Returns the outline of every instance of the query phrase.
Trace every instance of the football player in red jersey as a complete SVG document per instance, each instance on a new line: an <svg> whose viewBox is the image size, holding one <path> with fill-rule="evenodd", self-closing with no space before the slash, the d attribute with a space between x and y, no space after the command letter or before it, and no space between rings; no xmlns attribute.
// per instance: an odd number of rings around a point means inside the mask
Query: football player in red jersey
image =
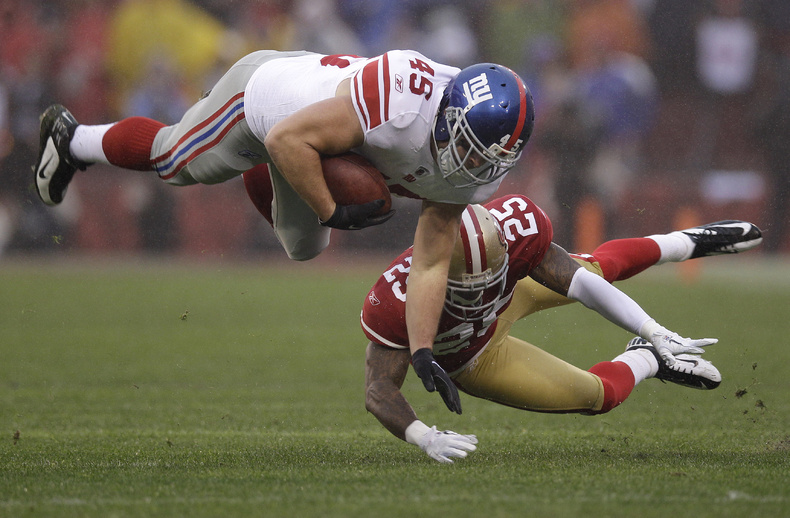
<svg viewBox="0 0 790 518"><path fill-rule="evenodd" d="M714 365L698 356L716 339L686 339L660 325L629 297L609 283L629 278L654 265L751 249L762 242L760 229L744 221L723 221L671 233L605 242L591 254L571 255L552 242L552 227L545 213L524 196L512 195L494 200L484 206L472 205L465 210L449 273L443 313L428 365L413 362L414 370L429 390L437 389L450 410L462 413L458 389L468 394L516 408L540 412L602 414L621 404L640 381L652 377L699 389L716 389L722 378ZM411 248L398 257L370 290L361 315L362 329L370 341L366 356L366 407L394 436L416 445L439 462L449 462L476 449L477 437L429 427L419 420L400 390L410 365L409 337L405 324L405 309L412 257ZM575 299L619 326L637 335L617 357L584 371L527 342L509 335L512 323L538 311L571 303Z"/></svg>
<svg viewBox="0 0 790 518"><path fill-rule="evenodd" d="M531 93L521 78L508 68L488 63L460 69L437 63L414 51L397 50L369 59L356 56L292 52L257 51L241 59L176 124L169 126L149 118L131 117L112 124L81 125L63 105L52 105L41 116L40 149L34 172L39 196L48 206L60 204L75 173L96 162L133 170L155 171L162 180L176 186L220 183L268 163L273 193L271 208L275 233L291 259L308 260L319 254L329 243L330 228L353 229L384 223L390 215L374 216L385 200L345 206L334 203L323 176L319 157L353 151L367 158L383 173L392 193L423 200L415 233L411 280L414 294L406 308L411 347L429 354L441 310L450 258L465 205L489 199L520 156L533 128L534 110Z"/></svg>

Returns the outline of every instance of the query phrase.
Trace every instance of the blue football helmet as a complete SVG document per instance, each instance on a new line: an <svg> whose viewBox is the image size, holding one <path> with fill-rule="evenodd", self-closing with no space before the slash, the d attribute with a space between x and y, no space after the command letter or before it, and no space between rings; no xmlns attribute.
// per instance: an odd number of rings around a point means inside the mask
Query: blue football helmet
<svg viewBox="0 0 790 518"><path fill-rule="evenodd" d="M437 161L445 179L457 188L488 184L502 177L518 160L532 132L534 124L534 105L530 90L519 76L509 68L491 63L483 63L464 68L446 87L434 127L433 136L434 142L450 141L442 150L437 147ZM466 163L474 154L482 158L483 165L469 168Z"/></svg>

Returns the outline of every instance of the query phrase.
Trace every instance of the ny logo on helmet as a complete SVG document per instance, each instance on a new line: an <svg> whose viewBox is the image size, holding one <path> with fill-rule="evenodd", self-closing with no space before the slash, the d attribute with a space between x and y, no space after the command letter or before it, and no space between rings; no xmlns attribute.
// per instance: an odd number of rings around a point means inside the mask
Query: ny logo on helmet
<svg viewBox="0 0 790 518"><path fill-rule="evenodd" d="M480 75L471 79L463 84L464 96L469 104L465 108L466 112L476 105L482 102L493 98L493 95L490 90L487 77L485 73L481 73Z"/></svg>

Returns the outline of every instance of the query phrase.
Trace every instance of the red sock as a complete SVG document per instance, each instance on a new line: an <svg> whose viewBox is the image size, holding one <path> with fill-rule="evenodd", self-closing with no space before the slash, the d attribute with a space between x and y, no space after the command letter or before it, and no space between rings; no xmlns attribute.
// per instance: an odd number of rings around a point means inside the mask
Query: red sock
<svg viewBox="0 0 790 518"><path fill-rule="evenodd" d="M609 241L602 244L592 253L594 260L599 263L603 271L605 280L611 282L627 279L656 264L660 258L661 251L658 245L654 240L647 238L629 238Z"/></svg>
<svg viewBox="0 0 790 518"><path fill-rule="evenodd" d="M627 399L635 385L635 378L630 368L625 363L606 361L595 365L588 370L600 378L604 387L604 402L601 410L593 413L598 414L606 413L620 404Z"/></svg>
<svg viewBox="0 0 790 518"><path fill-rule="evenodd" d="M167 125L155 120L143 117L131 117L118 122L109 129L103 137L102 144L105 155L112 165L128 169L146 171L153 170L151 159L151 151L154 139L159 130Z"/></svg>
<svg viewBox="0 0 790 518"><path fill-rule="evenodd" d="M249 197L257 209L271 225L273 225L272 212L273 191L270 176L268 164L263 163L243 173L244 184Z"/></svg>

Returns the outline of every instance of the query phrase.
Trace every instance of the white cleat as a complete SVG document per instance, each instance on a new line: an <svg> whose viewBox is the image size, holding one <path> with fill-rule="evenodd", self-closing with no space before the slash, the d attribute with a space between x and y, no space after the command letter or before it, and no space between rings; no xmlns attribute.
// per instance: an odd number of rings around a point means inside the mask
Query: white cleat
<svg viewBox="0 0 790 518"><path fill-rule="evenodd" d="M655 378L674 383L687 387L704 390L711 390L717 388L721 382L721 375L717 368L710 362L696 355L684 354L674 355L675 361L671 366L660 356L651 343L639 337L635 337L628 344L625 350L644 349L649 350L656 358L659 367Z"/></svg>

